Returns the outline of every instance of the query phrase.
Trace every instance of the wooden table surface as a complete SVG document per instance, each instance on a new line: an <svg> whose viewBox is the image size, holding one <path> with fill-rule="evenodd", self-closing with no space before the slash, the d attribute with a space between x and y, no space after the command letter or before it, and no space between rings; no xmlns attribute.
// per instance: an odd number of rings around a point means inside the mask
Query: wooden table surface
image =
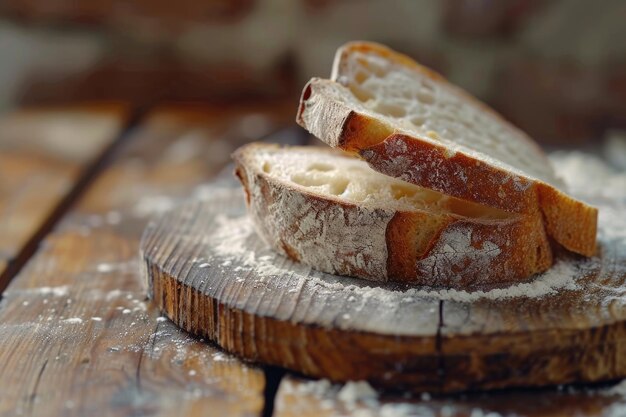
<svg viewBox="0 0 626 417"><path fill-rule="evenodd" d="M431 398L428 393L408 399L402 396L367 396L355 403L341 393L350 390L321 381L311 381L275 368L246 363L180 331L147 300L138 255L138 241L149 218L206 189L202 186L220 173L229 162L229 153L237 146L294 122L291 103L254 103L242 105L160 105L141 112L118 103L93 103L84 105L19 110L0 118L0 351L0 416L227 416L330 416L334 415L383 416L626 416L626 386L557 387L540 391L512 391Z"/></svg>

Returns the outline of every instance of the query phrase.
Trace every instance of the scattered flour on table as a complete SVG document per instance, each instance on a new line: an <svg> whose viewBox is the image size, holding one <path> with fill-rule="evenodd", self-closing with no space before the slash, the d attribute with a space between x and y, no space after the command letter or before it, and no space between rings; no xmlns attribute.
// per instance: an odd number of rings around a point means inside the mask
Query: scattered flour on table
<svg viewBox="0 0 626 417"><path fill-rule="evenodd" d="M118 289L114 289L107 292L105 298L106 301L110 301L118 298L122 296L124 292Z"/></svg>
<svg viewBox="0 0 626 417"><path fill-rule="evenodd" d="M64 320L65 323L75 324L79 324L83 323L83 320L81 318L77 317L73 317Z"/></svg>
<svg viewBox="0 0 626 417"><path fill-rule="evenodd" d="M139 199L132 209L133 215L140 218L150 216L156 214L163 213L170 210L175 206L176 202L171 196L161 195L147 195Z"/></svg>
<svg viewBox="0 0 626 417"><path fill-rule="evenodd" d="M137 269L139 265L139 262L136 258L131 260L124 261L118 262L101 262L96 265L96 272L105 274L113 272L120 273L134 273Z"/></svg>
<svg viewBox="0 0 626 417"><path fill-rule="evenodd" d="M108 224L113 225L115 225L119 224L122 220L123 216L122 215L119 211L113 210L105 214L105 220Z"/></svg>
<svg viewBox="0 0 626 417"><path fill-rule="evenodd" d="M283 274L289 270L275 266L274 262L275 254L257 256L252 250L248 249L246 243L251 239L256 239L257 237L254 230L254 226L250 218L246 215L231 217L224 215L217 215L216 220L217 226L210 238L211 248L216 255L225 258L229 260L235 258L248 267L254 267L261 278Z"/></svg>
<svg viewBox="0 0 626 417"><path fill-rule="evenodd" d="M349 381L343 385L339 384L334 384L326 379L297 382L285 381L282 388L286 394L291 394L301 396L312 396L321 400L322 407L327 408L332 408L339 403L348 410L355 411L359 405L365 405L369 407L375 407L379 405L378 401L379 395L377 391L366 381Z"/></svg>
<svg viewBox="0 0 626 417"><path fill-rule="evenodd" d="M108 263L101 263L96 266L96 271L102 273L107 273L113 271L113 265Z"/></svg>
<svg viewBox="0 0 626 417"><path fill-rule="evenodd" d="M520 297L533 298L538 298L555 293L560 289L573 290L579 288L573 278L578 271L578 267L570 262L562 261L558 261L553 267L544 273L536 276L532 281L525 283L521 283L502 288L497 288L486 291L479 290L475 291L471 291L447 289L437 291L412 289L405 291L407 295L434 297L443 300L451 300L463 302L472 302L481 299L489 299L494 300Z"/></svg>
<svg viewBox="0 0 626 417"><path fill-rule="evenodd" d="M288 381L285 386L285 390L289 393L295 392L301 394L306 394L313 395L317 397L324 397L335 393L338 389L327 379L321 379L317 380L309 381L300 384L296 384L294 390L294 384Z"/></svg>
<svg viewBox="0 0 626 417"><path fill-rule="evenodd" d="M213 243L212 248L216 255L226 257L234 257L241 258L245 256L244 263L253 261L255 256L253 252L246 249L245 243L254 234L253 225L251 219L246 215L235 217L229 217L223 214L219 214L216 218L217 225L210 239L211 243Z"/></svg>
<svg viewBox="0 0 626 417"><path fill-rule="evenodd" d="M437 290L424 287L412 288L402 291L386 289L381 287L362 287L354 285L343 285L339 283L329 283L317 277L310 277L317 285L330 289L350 291L365 297L374 297L391 302L401 296L433 298L440 300L448 300L468 303L483 299L495 300L521 297L532 298L539 298L553 294L560 290L575 290L579 287L573 277L578 270L577 266L565 261L559 261L548 271L539 275L530 282L517 284L502 288L496 288L486 291L480 290L472 291L449 289L443 289Z"/></svg>
<svg viewBox="0 0 626 417"><path fill-rule="evenodd" d="M340 389L337 395L338 399L347 404L352 406L358 402L377 402L378 398L378 393L365 381L349 381Z"/></svg>
<svg viewBox="0 0 626 417"><path fill-rule="evenodd" d="M281 383L282 394L278 397L290 396L299 399L313 397L317 400L320 407L325 410L324 415L341 416L347 415L361 417L407 417L411 416L428 417L452 417L468 411L466 407L459 408L455 405L430 403L431 397L427 392L420 396L421 402L406 402L384 398L365 381L350 381L344 384L334 384L325 379L308 381L295 381L287 380ZM474 407L468 415L472 417L503 417L499 413ZM310 413L310 403L305 401L308 410ZM289 403L285 407L293 407L293 403ZM284 407L279 401L278 409Z"/></svg>
<svg viewBox="0 0 626 417"><path fill-rule="evenodd" d="M68 295L69 291L69 285L62 285L64 286L46 287L40 287L28 290L29 292L33 292L37 294L46 296L48 295L56 297L63 297Z"/></svg>
<svg viewBox="0 0 626 417"><path fill-rule="evenodd" d="M620 171L612 167L599 157L591 154L576 151L574 152L556 152L550 155L554 167L556 172L564 181L568 188L575 196L584 200L585 196L596 197L602 197L613 200L626 202L626 171Z"/></svg>

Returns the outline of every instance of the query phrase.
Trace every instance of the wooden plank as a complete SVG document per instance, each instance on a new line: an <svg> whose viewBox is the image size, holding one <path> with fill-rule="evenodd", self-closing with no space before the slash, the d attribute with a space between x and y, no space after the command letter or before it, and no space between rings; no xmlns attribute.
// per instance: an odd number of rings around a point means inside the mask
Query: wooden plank
<svg viewBox="0 0 626 417"><path fill-rule="evenodd" d="M190 112L165 110L154 112L120 150L111 166L106 169L75 207L43 242L39 251L10 285L0 307L0 339L4 341L0 348L0 373L4 382L0 394L0 416L12 416L20 413L38 416L69 415L201 415L209 412L216 415L258 415L263 405L264 376L261 370L248 366L210 346L181 332L172 324L159 318L159 313L146 299L137 256L139 238L148 217L169 208L214 174L229 158L230 150L245 136L262 135L277 124L276 118L265 117L276 109L264 106L245 110L222 108L192 108ZM237 133L243 124L248 123L243 134Z"/></svg>
<svg viewBox="0 0 626 417"><path fill-rule="evenodd" d="M626 385L584 388L576 387L562 387L539 391L533 390L519 390L444 396L434 396L429 393L423 393L411 398L401 396L383 395L355 395L351 401L349 393L350 389L343 385L334 385L322 380L307 380L289 375L281 380L275 403L274 417L325 417L351 415L372 417L376 416L387 417L395 416L458 417L567 417L571 416L586 417L613 417L626 415Z"/></svg>
<svg viewBox="0 0 626 417"><path fill-rule="evenodd" d="M47 220L56 206L66 197L79 178L83 170L97 159L112 142L120 132L126 112L124 106L115 104L88 104L83 106L22 109L8 114L0 119L0 276L8 264Z"/></svg>

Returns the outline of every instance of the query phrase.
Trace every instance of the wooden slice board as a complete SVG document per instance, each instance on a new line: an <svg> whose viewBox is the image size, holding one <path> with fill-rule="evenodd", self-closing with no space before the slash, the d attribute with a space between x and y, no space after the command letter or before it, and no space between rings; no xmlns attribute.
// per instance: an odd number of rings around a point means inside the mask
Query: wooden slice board
<svg viewBox="0 0 626 417"><path fill-rule="evenodd" d="M241 189L215 187L204 198L183 205L154 222L146 230L141 245L150 295L169 318L187 331L214 341L224 349L248 360L281 366L310 376L328 378L335 381L366 380L379 387L395 390L442 392L608 380L626 376L626 253L623 241L608 232L608 225L601 215L600 256L590 259L562 256L551 271L529 283L500 290L516 296L498 298L496 291L467 293L408 287L396 284L376 287L371 282L321 273L272 253L256 234L246 213ZM620 215L625 205L604 201L604 213ZM529 288L543 296L528 297L522 294Z"/></svg>

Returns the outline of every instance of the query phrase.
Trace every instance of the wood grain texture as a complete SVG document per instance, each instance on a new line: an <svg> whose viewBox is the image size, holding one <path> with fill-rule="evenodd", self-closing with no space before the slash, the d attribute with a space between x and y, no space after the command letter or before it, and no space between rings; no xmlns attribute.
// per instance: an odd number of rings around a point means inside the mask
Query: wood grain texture
<svg viewBox="0 0 626 417"><path fill-rule="evenodd" d="M623 386L619 389L613 385L597 386L585 388L572 386L537 390L510 390L497 392L434 396L429 393L418 394L413 397L388 395L382 395L372 398L362 398L356 401L347 401L344 396L339 394L344 385L332 385L288 375L281 382L275 402L274 417L323 417L357 415L371 417L400 417L409 416L432 417L615 417L626 415L626 397Z"/></svg>
<svg viewBox="0 0 626 417"><path fill-rule="evenodd" d="M535 289L545 294L540 298L524 296L495 299L473 293L457 294L455 299L449 292L416 293L414 289L391 284L373 288L365 281L323 274L272 253L257 236L245 211L242 192L216 188L203 200L180 207L149 226L141 245L154 300L170 318L184 329L215 341L227 350L250 360L279 365L306 375L340 381L363 379L386 389L443 392L609 380L626 376L626 310L623 306L624 281L626 277L626 250L608 239L601 239L602 251L596 258L582 259L562 254L551 275L561 286ZM616 202L603 202L607 212L615 208ZM612 224L600 224L605 232Z"/></svg>
<svg viewBox="0 0 626 417"><path fill-rule="evenodd" d="M47 219L55 208L68 194L79 178L83 169L95 161L114 140L122 128L126 111L124 106L116 104L93 104L85 106L37 108L20 110L0 117L0 276L6 266Z"/></svg>
<svg viewBox="0 0 626 417"><path fill-rule="evenodd" d="M149 216L169 209L188 194L202 191L195 188L212 176L227 162L231 148L247 138L230 133L248 116L263 117L248 134L261 135L277 123L270 108L257 108L256 112L208 107L194 109L189 116L184 110L159 110L152 113L119 150L112 163L42 244L40 249L10 285L0 306L0 372L3 382L0 392L0 416L30 415L39 416L137 416L199 416L209 412L216 415L258 415L263 407L264 374L261 370L251 367L188 335L163 318L146 299L137 253L139 238ZM204 111L203 121L196 117Z"/></svg>

